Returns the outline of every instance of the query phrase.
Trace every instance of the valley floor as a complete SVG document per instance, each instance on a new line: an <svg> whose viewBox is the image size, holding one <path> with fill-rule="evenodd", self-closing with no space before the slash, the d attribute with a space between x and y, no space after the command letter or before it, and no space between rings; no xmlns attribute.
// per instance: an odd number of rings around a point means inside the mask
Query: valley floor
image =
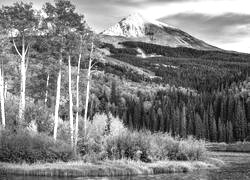
<svg viewBox="0 0 250 180"><path fill-rule="evenodd" d="M212 169L217 168L225 164L220 160L213 158L211 158L203 162L204 161L163 161L152 163L146 163L126 160L108 161L101 162L95 163L87 163L79 161L77 162L67 162L69 163L61 162L56 163L36 164L31 165L25 164L20 164L0 163L0 174L10 174L24 176L47 176L68 177L107 176L120 176L143 175L149 175L167 173L175 173L188 172L197 170L202 169Z"/></svg>

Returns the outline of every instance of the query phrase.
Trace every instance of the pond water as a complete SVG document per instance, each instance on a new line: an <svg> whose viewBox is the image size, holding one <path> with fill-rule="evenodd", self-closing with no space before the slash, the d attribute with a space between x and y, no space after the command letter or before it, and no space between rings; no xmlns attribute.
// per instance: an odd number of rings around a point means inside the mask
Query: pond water
<svg viewBox="0 0 250 180"><path fill-rule="evenodd" d="M217 154L216 152L216 156L224 160L227 164L228 165L224 167L219 169L211 170L206 170L198 171L187 173L165 174L148 176L144 176L122 177L116 177L110 178L106 177L96 178L62 178L40 177L28 177L0 175L0 180L225 180L223 179L230 180L250 180L250 154L229 153L225 154L226 153Z"/></svg>

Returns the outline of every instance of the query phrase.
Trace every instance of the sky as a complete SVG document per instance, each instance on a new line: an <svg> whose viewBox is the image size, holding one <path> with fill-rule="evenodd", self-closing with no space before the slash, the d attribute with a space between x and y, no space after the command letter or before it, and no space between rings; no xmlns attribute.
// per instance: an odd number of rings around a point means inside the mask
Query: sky
<svg viewBox="0 0 250 180"><path fill-rule="evenodd" d="M232 50L242 52L250 53L250 0L71 0L72 3L75 4L78 12L85 15L87 22L96 32L100 32L115 24L123 18L135 12L137 12L150 19L159 20L163 22L179 28L188 33L208 43L227 50ZM25 0L23 1L33 2L35 8L41 8L45 2L53 2L53 0ZM17 0L0 0L0 5L9 5Z"/></svg>

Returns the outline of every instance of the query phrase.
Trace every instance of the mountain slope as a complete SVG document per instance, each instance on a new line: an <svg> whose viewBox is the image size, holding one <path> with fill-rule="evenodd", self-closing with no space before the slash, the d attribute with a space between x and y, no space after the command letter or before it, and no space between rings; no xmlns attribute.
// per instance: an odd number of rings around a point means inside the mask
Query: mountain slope
<svg viewBox="0 0 250 180"><path fill-rule="evenodd" d="M101 40L104 42L117 45L118 42L127 41L139 41L166 46L175 47L187 47L202 50L220 50L219 48L215 47L204 42L198 39L179 29L164 23L157 21L153 20L149 20L139 14L135 13L123 19L115 25L104 31L100 34Z"/></svg>

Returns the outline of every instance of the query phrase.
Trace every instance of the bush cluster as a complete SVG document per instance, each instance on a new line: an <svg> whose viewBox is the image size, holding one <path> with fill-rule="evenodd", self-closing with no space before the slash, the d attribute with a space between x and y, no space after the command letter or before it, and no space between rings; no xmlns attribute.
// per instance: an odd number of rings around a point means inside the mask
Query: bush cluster
<svg viewBox="0 0 250 180"><path fill-rule="evenodd" d="M201 160L206 157L206 153L205 142L200 140L197 140L192 137L184 140L177 138L175 138L170 135L166 133L160 133L140 132L135 132L127 131L127 132L114 136L110 136L106 137L105 142L105 149L107 153L109 159L118 159L125 158L135 160L140 160L144 162L156 161L163 160L181 160L185 161L190 160Z"/></svg>
<svg viewBox="0 0 250 180"><path fill-rule="evenodd" d="M106 158L107 158L107 152L105 149L106 136L115 136L122 133L127 131L127 130L123 124L119 119L114 117L110 114L110 122L108 119L107 115L103 114L96 114L91 122L87 121L87 128L86 136L81 132L84 132L83 127L83 123L79 124L79 136L80 136L77 146L78 144L78 151L85 161L95 161L102 160ZM108 132L107 133L108 126L110 127L110 131Z"/></svg>
<svg viewBox="0 0 250 180"><path fill-rule="evenodd" d="M30 163L39 162L43 162L68 161L74 159L74 154L70 146L62 141L55 141L50 137L47 136L47 135L29 132L28 131L18 130L19 131L14 133L11 131L5 130L1 130L0 135L0 162L7 162L18 163L23 162Z"/></svg>
<svg viewBox="0 0 250 180"><path fill-rule="evenodd" d="M206 153L205 142L201 140L197 140L191 136L186 139L180 139L177 137L175 138L170 135L166 133L157 133L151 135L151 145L152 145L150 149L151 154L151 158L157 160L163 160L167 159L172 160L185 160L183 161L190 160L200 160L205 158L206 157Z"/></svg>
<svg viewBox="0 0 250 180"><path fill-rule="evenodd" d="M201 140L197 140L192 137L188 137L188 139L181 139L177 137L176 138L167 133L152 133L148 131L130 131L122 124L120 120L111 116L110 126L111 132L108 134L105 133L105 128L107 124L107 117L104 115L96 115L93 119L93 121L88 123L88 128L87 137L80 139L78 143L79 152L83 156L85 160L96 161L104 159L124 159L139 160L145 162L164 160L200 160L206 157L206 153L205 142Z"/></svg>
<svg viewBox="0 0 250 180"><path fill-rule="evenodd" d="M150 142L147 136L149 133L126 131L127 132L119 133L121 134L107 136L105 139L105 150L107 153L107 157L110 159L123 159L121 158L136 160L140 160L145 162L149 162L150 161L149 156L150 148Z"/></svg>
<svg viewBox="0 0 250 180"><path fill-rule="evenodd" d="M109 118L105 115L101 114L97 114L93 119L93 121L88 121L86 136L82 134L83 130L82 124L80 124L78 147L77 149L82 160L89 162L95 162L106 159L112 160L125 159L147 162L163 160L202 160L206 155L205 142L190 137L184 140L177 137L176 138L166 133L152 133L148 131L132 131L127 129L119 119L110 115ZM25 162L27 163L42 162L69 161L74 159L75 155L66 136L62 137L56 141L51 137L45 134L39 133L37 131L19 130L15 132L11 130L0 130L0 161L16 163ZM63 127L59 128L60 136L64 134L70 134L67 131L67 127L66 123Z"/></svg>

